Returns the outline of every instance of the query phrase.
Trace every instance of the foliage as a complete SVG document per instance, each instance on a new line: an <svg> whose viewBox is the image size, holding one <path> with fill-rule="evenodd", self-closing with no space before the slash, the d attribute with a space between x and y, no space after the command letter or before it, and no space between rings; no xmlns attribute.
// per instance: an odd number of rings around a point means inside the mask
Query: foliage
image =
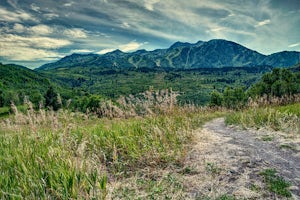
<svg viewBox="0 0 300 200"><path fill-rule="evenodd" d="M217 91L213 90L215 91L212 91L210 95L211 95L210 100L209 106L214 107L216 106L221 107L223 104L223 98L222 94Z"/></svg>
<svg viewBox="0 0 300 200"><path fill-rule="evenodd" d="M37 111L33 109L32 105L28 101L28 109L24 114L13 106L14 114L1 122L0 131L0 199L18 198L33 199L39 198L48 199L103 199L108 195L125 198L128 193L119 192L122 187L115 188L118 192L114 192L113 182L117 180L132 184L131 188L139 187L139 192L155 197L171 195L159 190L168 188L172 193L183 190L179 183L171 177L152 179L145 179L141 176L150 177L155 169L181 165L182 161L188 150L186 144L190 143L192 138L191 130L198 127L206 121L221 114L195 108L173 108L172 112L143 118L117 119L110 120L80 113L75 113L61 109L56 112L50 110L46 111L42 109ZM149 186L142 185L137 182L127 182L127 178L133 177L137 174L142 174L139 179L149 182Z"/></svg>
<svg viewBox="0 0 300 200"><path fill-rule="evenodd" d="M4 91L0 90L0 107L3 107L4 105L4 101L5 101L3 96L3 92Z"/></svg>
<svg viewBox="0 0 300 200"><path fill-rule="evenodd" d="M268 190L277 194L284 197L291 197L292 195L288 188L291 184L286 181L281 177L277 175L277 173L275 169L266 169L260 173L264 178L264 180L267 185Z"/></svg>
<svg viewBox="0 0 300 200"><path fill-rule="evenodd" d="M263 108L248 108L248 109L232 113L227 116L226 121L227 124L234 124L239 125L243 127L252 127L259 128L263 127L270 128L274 130L280 130L289 133L296 134L300 134L300 120L299 113L300 103L297 103L290 106L278 106L273 108L269 107ZM296 108L295 110L291 110L291 108Z"/></svg>
<svg viewBox="0 0 300 200"><path fill-rule="evenodd" d="M224 106L227 108L234 109L238 109L243 107L246 103L247 99L243 88L239 87L237 88L232 89L230 88L226 88L223 94L224 102Z"/></svg>
<svg viewBox="0 0 300 200"><path fill-rule="evenodd" d="M151 87L160 90L170 88L174 91L179 92L178 101L181 105L186 104L205 105L209 103L211 90L223 91L227 87L233 87L244 86L247 88L261 77L263 72L268 71L269 67L247 67L239 68L231 67L216 69L207 68L188 70L181 70L165 68L143 68L143 71L139 68L119 68L107 69L100 66L93 66L83 67L79 65L71 68L61 68L53 70L44 71L43 75L50 77L51 81L64 87L72 90L79 99L90 94L98 95L104 98L116 100L121 96L135 95L146 91ZM69 96L75 101L74 96ZM59 93L63 96L62 92Z"/></svg>
<svg viewBox="0 0 300 200"><path fill-rule="evenodd" d="M282 69L276 68L271 72L273 73L268 73L264 74L260 82L259 82L252 87L249 91L249 95L253 97L255 96L259 96L266 95L270 97L280 97L286 95L291 95L295 94L300 93L300 80L296 78L298 77L296 73L292 73L291 71L287 69Z"/></svg>
<svg viewBox="0 0 300 200"><path fill-rule="evenodd" d="M253 85L247 90L242 87L228 88L230 87L225 88L222 94L215 92L211 92L211 97L210 106L220 106L220 101L224 107L231 109L240 109L246 107L250 103L254 102L248 102L249 99L254 99L258 103L268 104L271 103L282 104L289 103L297 101L297 96L300 92L300 79L296 77L300 75L300 73L294 73L288 69L283 69L275 68L271 73L267 73L262 76L261 80ZM262 100L264 102L259 102Z"/></svg>
<svg viewBox="0 0 300 200"><path fill-rule="evenodd" d="M23 103L23 99L27 96L34 104L38 105L42 98L41 94L45 93L50 84L49 80L42 74L31 70L21 66L15 65L8 65L0 64L0 103L0 107L5 106L10 106L11 102L13 102L18 105Z"/></svg>
<svg viewBox="0 0 300 200"><path fill-rule="evenodd" d="M57 111L61 106L61 102L60 104L59 100L60 102L59 95L55 92L53 87L49 87L49 88L46 93L44 97L45 99L45 106L48 108L50 108L54 110L55 111Z"/></svg>

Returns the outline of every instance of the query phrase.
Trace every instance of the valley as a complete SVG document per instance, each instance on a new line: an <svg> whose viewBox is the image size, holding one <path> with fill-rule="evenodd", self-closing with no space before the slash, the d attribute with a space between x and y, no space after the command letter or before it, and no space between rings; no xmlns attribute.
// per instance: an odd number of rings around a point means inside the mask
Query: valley
<svg viewBox="0 0 300 200"><path fill-rule="evenodd" d="M297 59L299 52L284 52L266 56L231 42L217 40L193 44L185 43L176 43L168 49L149 52L141 50L130 54L116 51L99 56L94 54L74 54L32 70L22 66L10 64L0 64L0 172L0 198L7 199L37 198L48 199L209 199L217 200L256 199L297 199L299 195L299 156L300 64Z"/></svg>

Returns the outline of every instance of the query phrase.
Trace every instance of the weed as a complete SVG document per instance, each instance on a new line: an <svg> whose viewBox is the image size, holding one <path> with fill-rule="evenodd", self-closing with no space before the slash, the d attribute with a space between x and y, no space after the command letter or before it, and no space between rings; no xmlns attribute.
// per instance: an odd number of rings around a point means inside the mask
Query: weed
<svg viewBox="0 0 300 200"><path fill-rule="evenodd" d="M293 134L300 134L300 117L293 112L288 112L287 109L288 106L280 106L278 107L255 108L250 108L244 111L237 112L231 113L227 116L226 121L227 124L235 124L239 125L243 127L261 128L265 127L266 128L270 128L278 132L278 130ZM300 107L299 102L296 106L294 107ZM294 111L297 112L299 111Z"/></svg>
<svg viewBox="0 0 300 200"><path fill-rule="evenodd" d="M262 139L260 140L265 141L273 141L274 140L274 136L267 135L260 138Z"/></svg>
<svg viewBox="0 0 300 200"><path fill-rule="evenodd" d="M221 171L221 167L220 169L215 163L206 163L206 171L213 176L219 175Z"/></svg>
<svg viewBox="0 0 300 200"><path fill-rule="evenodd" d="M255 184L251 184L250 189L253 191L257 192L261 191L261 187Z"/></svg>
<svg viewBox="0 0 300 200"><path fill-rule="evenodd" d="M112 180L121 183L128 182L127 186L115 190L120 192L122 197L131 199L137 196L153 198L163 197L172 199L175 194L180 196L183 189L180 179L173 175L165 176L159 176L154 179L146 178L146 184L140 185L135 181L127 181L143 170L150 167L149 177L156 171L163 168L180 165L183 161L192 138L192 130L198 127L206 121L223 114L219 112L192 107L173 107L162 113L137 118L99 118L90 114L75 113L68 110L51 111L39 110L34 110L29 101L25 113L21 112L13 105L14 114L5 119L0 121L0 199L34 199L38 198L45 199L103 199L114 196L118 197L112 188Z"/></svg>
<svg viewBox="0 0 300 200"><path fill-rule="evenodd" d="M280 147L282 149L286 149L293 150L293 151L297 150L295 146L290 144L281 144Z"/></svg>
<svg viewBox="0 0 300 200"><path fill-rule="evenodd" d="M236 200L236 198L232 196L228 195L223 195L219 197L215 200Z"/></svg>
<svg viewBox="0 0 300 200"><path fill-rule="evenodd" d="M267 189L271 192L273 192L281 196L287 197L291 197L291 193L288 189L288 188L290 185L290 184L277 174L276 170L274 169L266 169L260 173L264 178L264 180L267 186Z"/></svg>

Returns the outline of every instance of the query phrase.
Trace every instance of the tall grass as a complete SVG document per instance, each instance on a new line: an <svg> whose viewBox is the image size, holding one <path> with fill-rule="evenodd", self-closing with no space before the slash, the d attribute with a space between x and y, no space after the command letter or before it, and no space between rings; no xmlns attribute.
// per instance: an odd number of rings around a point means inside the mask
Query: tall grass
<svg viewBox="0 0 300 200"><path fill-rule="evenodd" d="M234 112L227 116L226 123L231 124L236 124L241 126L245 128L248 127L260 128L264 127L266 128L270 128L277 131L281 131L293 134L300 134L300 103L296 103L291 105L279 106L255 107L249 108L245 110L237 112Z"/></svg>
<svg viewBox="0 0 300 200"><path fill-rule="evenodd" d="M56 112L41 109L36 112L28 102L28 111L22 114L15 106L11 106L15 114L1 121L0 132L0 199L34 199L38 198L45 199L103 199L110 193L109 186L112 182L124 179L131 176L141 170L148 167L160 169L173 165L180 166L188 149L188 145L192 139L192 130L198 127L204 122L222 114L221 112L214 112L204 109L192 107L179 108L175 106L160 114L132 118L98 118L92 115L71 112L67 110L60 110Z"/></svg>

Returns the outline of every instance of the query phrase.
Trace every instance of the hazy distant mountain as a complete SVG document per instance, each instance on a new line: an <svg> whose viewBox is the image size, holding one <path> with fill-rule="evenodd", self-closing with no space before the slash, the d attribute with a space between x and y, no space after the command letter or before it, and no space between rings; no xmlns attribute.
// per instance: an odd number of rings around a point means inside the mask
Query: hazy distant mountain
<svg viewBox="0 0 300 200"><path fill-rule="evenodd" d="M92 67L115 68L136 68L145 67L152 68L157 67L181 69L214 68L218 68L230 66L235 67L266 65L274 67L285 67L293 65L299 62L300 56L300 52L290 52L286 51L277 53L267 56L254 51L234 42L217 39L206 42L200 41L194 44L178 42L174 43L169 49L159 49L152 51L141 50L131 53L125 53L118 50L103 55L91 54L83 55L77 54L73 54L53 63L45 64L36 70L48 70L57 68L74 67Z"/></svg>
<svg viewBox="0 0 300 200"><path fill-rule="evenodd" d="M268 56L261 62L263 63L261 64L268 65L276 67L287 67L292 66L299 62L300 62L300 53L295 51L282 51L284 52L275 53Z"/></svg>

